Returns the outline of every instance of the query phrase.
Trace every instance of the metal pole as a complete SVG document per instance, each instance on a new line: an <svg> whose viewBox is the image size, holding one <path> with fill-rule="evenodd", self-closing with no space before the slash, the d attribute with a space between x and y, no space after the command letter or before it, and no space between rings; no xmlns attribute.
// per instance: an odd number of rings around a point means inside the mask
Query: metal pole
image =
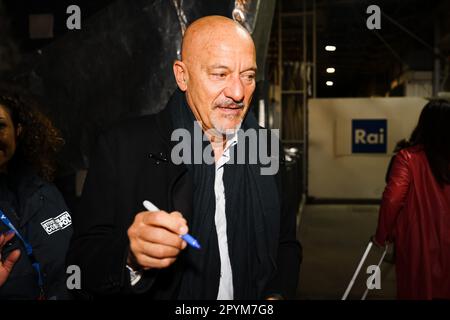
<svg viewBox="0 0 450 320"><path fill-rule="evenodd" d="M307 15L303 15L303 71L304 73L302 78L303 82L303 87L302 85L303 93L303 103L302 107L303 123L303 161L302 165L303 185L303 193L307 192L306 191L307 185L307 126L307 100L308 96L307 89L307 54L308 47L307 46ZM303 0L303 11L306 12L307 8L307 0Z"/></svg>
<svg viewBox="0 0 450 320"><path fill-rule="evenodd" d="M316 9L316 0L313 0L313 39L312 37L313 43L313 98L317 98L317 61L317 30Z"/></svg>
<svg viewBox="0 0 450 320"><path fill-rule="evenodd" d="M278 76L280 107L280 140L282 140L283 136L283 130L282 132L283 124L283 104L282 102L283 98L282 89L283 91L282 80L283 69L282 60L282 9L281 0L279 0L278 3Z"/></svg>
<svg viewBox="0 0 450 320"><path fill-rule="evenodd" d="M364 253L356 270L342 298L342 300L346 300L349 293L352 288L357 276L358 276L359 273L361 268L365 261L370 251L373 244L372 240L367 246L367 247Z"/></svg>
<svg viewBox="0 0 450 320"><path fill-rule="evenodd" d="M377 265L378 269L376 270L380 270L380 267L385 257L387 252L388 246L385 246L385 249ZM369 290L367 286L365 287L367 287L361 299L361 300L365 300L367 296L368 292L368 290Z"/></svg>

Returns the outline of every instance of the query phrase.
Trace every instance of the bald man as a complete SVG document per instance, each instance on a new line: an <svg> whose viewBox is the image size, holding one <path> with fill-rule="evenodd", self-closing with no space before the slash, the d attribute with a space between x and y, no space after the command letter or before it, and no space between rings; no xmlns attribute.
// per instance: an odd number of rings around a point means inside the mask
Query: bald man
<svg viewBox="0 0 450 320"><path fill-rule="evenodd" d="M255 88L256 62L255 46L250 35L242 26L230 19L218 16L209 16L197 20L188 27L183 38L181 60L173 62L173 70L178 88L162 112L123 123L100 138L86 182L82 198L81 216L74 220L74 234L67 262L81 267L81 290L89 295L124 294L131 293L142 294L155 299L263 299L292 297L295 293L301 257L300 246L296 239L295 213L284 210L279 172L274 175L261 175L262 163L233 163L240 152L250 153L238 132L261 130L252 114L248 112ZM179 236L189 233L199 241L201 248L190 246ZM144 200L150 200L159 211L147 211L142 205ZM189 137L181 141L175 138L180 136ZM252 141L259 144L270 142Z"/></svg>

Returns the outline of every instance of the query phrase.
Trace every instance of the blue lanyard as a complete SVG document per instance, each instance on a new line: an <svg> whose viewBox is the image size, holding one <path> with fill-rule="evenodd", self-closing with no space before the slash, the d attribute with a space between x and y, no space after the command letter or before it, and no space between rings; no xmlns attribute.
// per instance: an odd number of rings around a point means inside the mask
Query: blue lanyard
<svg viewBox="0 0 450 320"><path fill-rule="evenodd" d="M38 275L38 284L41 290L41 297L43 293L43 277L42 277L40 265L35 258L33 254L32 246L31 246L14 226L8 218L3 212L0 208L0 219L9 229L15 233L17 237L21 240L24 246L28 256L30 257L32 263L32 267L34 268Z"/></svg>

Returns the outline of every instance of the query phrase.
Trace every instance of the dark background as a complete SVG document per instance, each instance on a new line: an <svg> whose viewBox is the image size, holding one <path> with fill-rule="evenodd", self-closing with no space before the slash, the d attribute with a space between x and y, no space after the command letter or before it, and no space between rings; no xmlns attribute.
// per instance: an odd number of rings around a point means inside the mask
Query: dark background
<svg viewBox="0 0 450 320"><path fill-rule="evenodd" d="M162 109L175 88L171 63L176 59L181 39L181 26L175 5L179 4L188 23L202 16L216 14L232 17L235 0L196 1L164 0L0 0L0 80L10 83L17 83L29 90L41 100L45 112L62 132L66 143L60 157L57 183L66 195L74 195L74 177L78 170L89 168L89 153L99 133L105 128L126 118L157 112ZM375 2L364 0L316 0L316 47L317 97L345 97L400 96L405 95L402 85L393 88L392 83L407 71L433 71L437 56L441 64L440 80L445 85L440 89L449 91L448 70L450 51L450 0L379 0ZM262 0L257 9L248 13L256 22L253 32L258 54L258 83L254 103L263 98L266 102L266 117L273 111L270 90L277 84L279 55L278 29L282 30L282 58L284 83L301 84L304 79L291 66L302 61L304 52L309 63L313 60L311 45L314 34L310 26L313 1ZM288 152L290 189L298 203L298 195L305 192L303 184L304 164L306 146L304 102L299 95L282 98L282 137ZM51 14L54 20L52 37L41 39L30 39L29 14ZM382 30L369 31L366 26L366 8L372 4L378 5L382 11ZM81 8L81 30L68 30L66 26L66 8L73 3ZM299 12L303 12L308 20L305 48L303 40L303 19ZM324 50L326 44L336 45L337 50L331 53ZM279 26L279 12L290 16ZM328 74L324 71L329 65L336 68L336 74ZM335 83L331 88L325 85L327 79ZM438 56L432 51L439 49ZM314 97L311 91L307 98Z"/></svg>

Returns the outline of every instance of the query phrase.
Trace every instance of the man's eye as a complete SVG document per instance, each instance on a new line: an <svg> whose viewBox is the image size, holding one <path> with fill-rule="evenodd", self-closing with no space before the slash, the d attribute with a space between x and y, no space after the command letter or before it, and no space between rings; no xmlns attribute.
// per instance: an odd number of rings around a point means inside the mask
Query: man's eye
<svg viewBox="0 0 450 320"><path fill-rule="evenodd" d="M214 77L222 79L226 77L226 74L224 73L213 73L213 75Z"/></svg>
<svg viewBox="0 0 450 320"><path fill-rule="evenodd" d="M253 74L247 74L249 75L244 75L244 79L249 80L247 81L251 81L255 79L255 75Z"/></svg>

